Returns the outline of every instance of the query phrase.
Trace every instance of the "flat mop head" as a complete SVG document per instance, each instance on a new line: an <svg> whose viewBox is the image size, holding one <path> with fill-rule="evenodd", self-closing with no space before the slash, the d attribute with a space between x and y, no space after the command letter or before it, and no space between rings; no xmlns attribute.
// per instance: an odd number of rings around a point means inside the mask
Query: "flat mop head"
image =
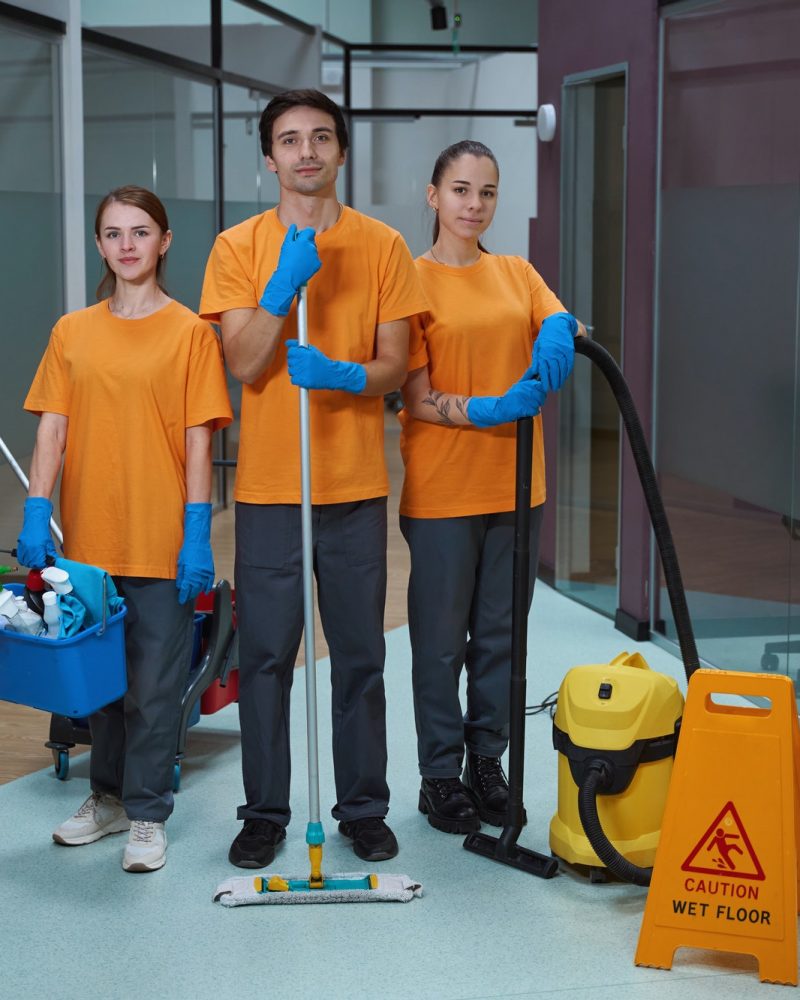
<svg viewBox="0 0 800 1000"><path fill-rule="evenodd" d="M267 873L259 875L232 877L219 884L212 899L228 907L255 904L353 903L364 902L408 902L424 893L422 885L404 875L381 875L366 873L340 873L324 877L321 888L313 887L308 878L294 878Z"/></svg>

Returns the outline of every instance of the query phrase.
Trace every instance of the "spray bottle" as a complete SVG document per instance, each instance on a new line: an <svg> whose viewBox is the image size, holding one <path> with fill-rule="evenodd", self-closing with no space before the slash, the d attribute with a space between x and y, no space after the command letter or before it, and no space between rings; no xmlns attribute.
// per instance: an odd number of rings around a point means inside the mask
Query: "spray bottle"
<svg viewBox="0 0 800 1000"><path fill-rule="evenodd" d="M45 589L45 585L41 576L41 570L37 569L31 569L27 576L23 593L27 606L38 615L43 616L44 611L43 594Z"/></svg>
<svg viewBox="0 0 800 1000"><path fill-rule="evenodd" d="M69 594L73 589L68 572L56 566L49 566L41 571L41 580L57 594Z"/></svg>

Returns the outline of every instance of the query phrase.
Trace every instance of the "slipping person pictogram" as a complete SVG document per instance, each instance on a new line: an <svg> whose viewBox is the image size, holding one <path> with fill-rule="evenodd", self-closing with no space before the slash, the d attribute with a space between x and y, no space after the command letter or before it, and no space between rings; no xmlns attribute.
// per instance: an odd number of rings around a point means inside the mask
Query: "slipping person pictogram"
<svg viewBox="0 0 800 1000"><path fill-rule="evenodd" d="M724 874L736 878L761 880L765 878L764 871L741 818L733 802L728 801L713 820L687 856L681 867L682 871L709 874Z"/></svg>
<svg viewBox="0 0 800 1000"><path fill-rule="evenodd" d="M735 843L728 841L734 841L740 839L738 834L725 833L721 826L716 829L714 838L706 846L707 851L717 850L720 857L714 857L713 860L718 867L732 871L736 871L736 866L730 856L733 851L741 856L745 856L743 850Z"/></svg>

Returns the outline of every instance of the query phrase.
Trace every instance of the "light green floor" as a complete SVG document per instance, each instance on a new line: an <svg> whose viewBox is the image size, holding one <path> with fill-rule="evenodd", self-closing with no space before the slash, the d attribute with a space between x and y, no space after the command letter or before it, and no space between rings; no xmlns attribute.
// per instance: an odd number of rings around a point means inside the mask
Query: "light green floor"
<svg viewBox="0 0 800 1000"><path fill-rule="evenodd" d="M74 758L69 782L58 782L49 769L0 787L0 997L12 1000L111 1000L137 998L196 1000L257 997L495 1000L560 997L566 1000L689 1000L766 996L751 958L679 951L672 972L635 968L633 960L646 890L621 884L592 885L571 872L546 882L463 851L462 838L435 832L417 811L417 779L407 630L400 629L388 635L387 686L391 804L389 820L400 841L400 855L380 868L409 875L425 884L425 897L403 904L244 907L225 910L210 900L217 883L240 871L227 864L227 848L238 827L234 812L241 799L236 707L203 718L191 733L176 810L168 825L169 859L165 869L149 875L125 874L120 865L124 834L79 849L55 846L49 832L88 795L88 756ZM527 702L537 702L557 688L566 669L580 663L606 661L625 648L643 651L651 666L682 679L682 664L659 647L629 642L604 619L539 584L531 617ZM530 822L519 843L547 852L547 828L556 804L556 762L548 716L530 718L527 729L525 796ZM295 683L293 822L273 869L301 877L307 874L303 676ZM362 869L328 815L332 796L327 660L319 663L321 797L327 836L323 867L329 872Z"/></svg>

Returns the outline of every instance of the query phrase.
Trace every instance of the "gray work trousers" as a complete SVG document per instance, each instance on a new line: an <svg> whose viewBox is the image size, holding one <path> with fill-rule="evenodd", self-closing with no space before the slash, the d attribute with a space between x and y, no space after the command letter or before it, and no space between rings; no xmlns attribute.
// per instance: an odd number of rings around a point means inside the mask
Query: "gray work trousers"
<svg viewBox="0 0 800 1000"><path fill-rule="evenodd" d="M408 594L409 629L412 652L412 676L420 774L424 777L460 777L465 748L480 755L500 757L508 745L509 722L514 512L482 515L429 519L400 517L400 527L410 549L411 567ZM541 505L531 509L528 608L531 604L538 562L539 536L543 510ZM458 689L462 666L467 674L466 711L462 712Z"/></svg>
<svg viewBox="0 0 800 1000"><path fill-rule="evenodd" d="M190 666L194 603L179 604L175 580L129 577L113 577L119 594L126 600L127 612L124 622L128 689L125 696L88 717L92 743L90 761L90 784L93 792L114 794L121 799L129 819L164 822L174 810L173 774L180 718L180 706Z"/></svg>
<svg viewBox="0 0 800 1000"><path fill-rule="evenodd" d="M321 624L330 650L332 702L332 745L337 801L331 813L338 821L386 815L388 809L387 760L383 671L385 658L383 623L386 589L386 497L354 502L312 506L313 559ZM242 768L246 803L238 808L238 819L266 819L285 827L290 821L290 698L294 667L303 629L303 590L300 505L260 505L236 503L236 596L239 643L239 710L242 745Z"/></svg>

